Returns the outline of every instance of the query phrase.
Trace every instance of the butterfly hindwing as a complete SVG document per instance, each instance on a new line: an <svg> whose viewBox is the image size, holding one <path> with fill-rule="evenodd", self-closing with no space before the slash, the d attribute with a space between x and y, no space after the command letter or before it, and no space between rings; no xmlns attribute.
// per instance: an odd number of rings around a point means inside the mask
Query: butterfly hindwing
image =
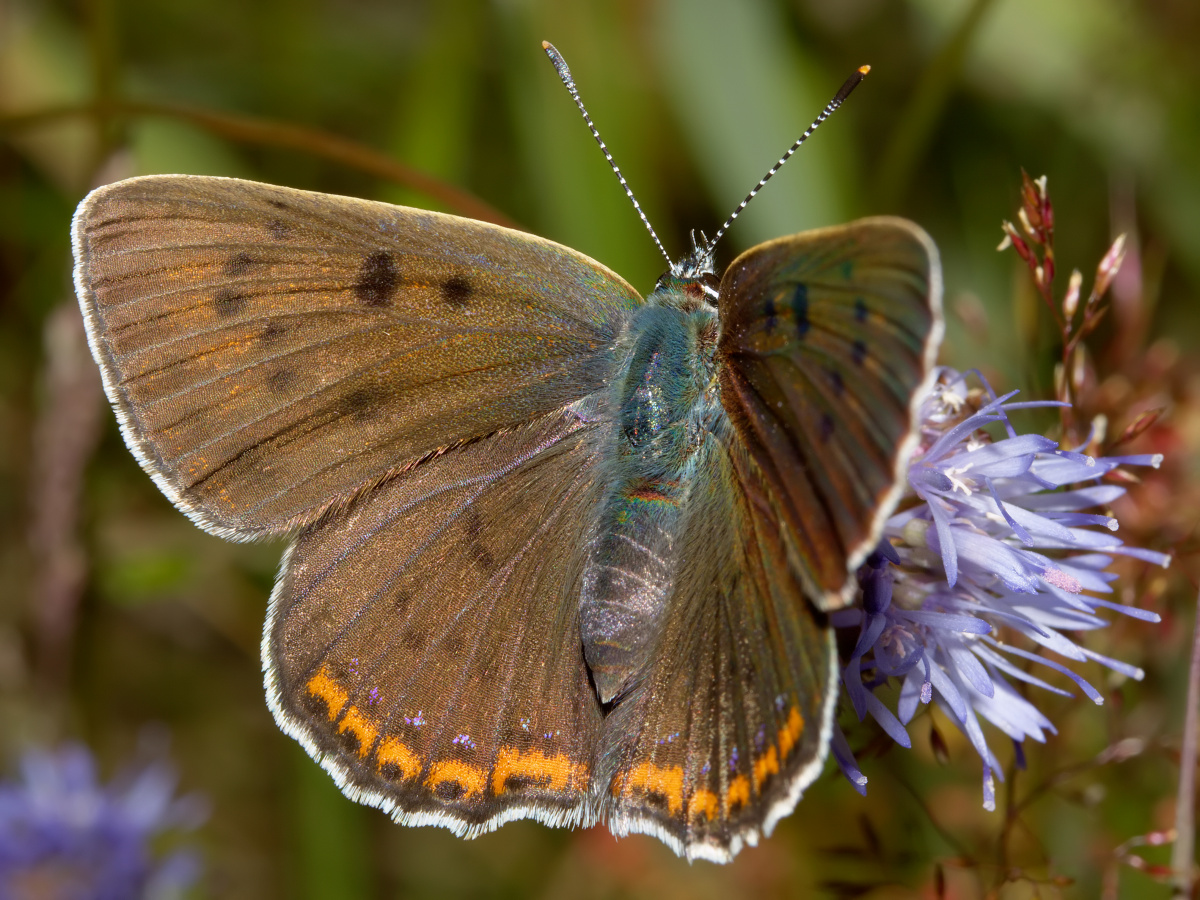
<svg viewBox="0 0 1200 900"><path fill-rule="evenodd" d="M691 490L678 539L681 549L674 585L666 604L660 642L645 678L604 721L598 779L605 793L607 823L615 833L646 832L659 836L686 857L728 861L745 843L753 844L795 806L802 790L820 773L828 743L836 694L833 641L823 617L805 598L798 579L790 570L778 520L766 495L767 485L731 435L708 436L698 468L704 475Z"/></svg>
<svg viewBox="0 0 1200 900"><path fill-rule="evenodd" d="M779 239L755 247L735 260L725 272L720 291L721 332L719 346L722 403L740 439L761 469L785 523L790 554L808 592L825 608L845 604L854 585L852 572L874 545L903 483L903 470L914 446L916 406L930 378L941 333L941 279L936 247L920 228L900 218L874 218Z"/></svg>
<svg viewBox="0 0 1200 900"><path fill-rule="evenodd" d="M81 203L74 222L76 281L93 348L127 441L162 490L199 524L226 537L246 538L311 522L332 505L429 454L545 415L602 387L612 373L611 345L639 298L620 277L574 251L530 235L448 215L229 179L185 176L150 176L101 187Z"/></svg>
<svg viewBox="0 0 1200 900"><path fill-rule="evenodd" d="M263 648L270 702L281 727L301 741L353 798L381 807L404 824L441 824L463 834L479 833L515 818L536 817L550 824L591 824L590 763L601 716L579 649L579 551L597 491L585 419L564 412L441 455L359 497L349 508L302 530L289 553L272 599Z"/></svg>

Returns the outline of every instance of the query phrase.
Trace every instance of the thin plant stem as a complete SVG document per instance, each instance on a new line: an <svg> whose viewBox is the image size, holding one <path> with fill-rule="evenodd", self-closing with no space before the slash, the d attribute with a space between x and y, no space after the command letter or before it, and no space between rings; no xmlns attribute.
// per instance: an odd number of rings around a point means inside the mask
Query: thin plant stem
<svg viewBox="0 0 1200 900"><path fill-rule="evenodd" d="M300 150L414 189L440 202L458 214L511 228L518 227L512 220L485 202L464 191L402 163L374 149L334 134L310 127L189 106L159 102L108 100L102 112L114 118L161 117L187 121L231 141ZM58 106L21 114L0 116L0 134L42 126L77 117L95 117L100 113L95 104Z"/></svg>
<svg viewBox="0 0 1200 900"><path fill-rule="evenodd" d="M1188 684L1187 703L1180 759L1180 772L1176 807L1175 838L1171 858L1173 898L1191 898L1195 875L1193 852L1195 833L1194 829L1195 777L1197 761L1198 724L1200 724L1200 595L1198 597Z"/></svg>

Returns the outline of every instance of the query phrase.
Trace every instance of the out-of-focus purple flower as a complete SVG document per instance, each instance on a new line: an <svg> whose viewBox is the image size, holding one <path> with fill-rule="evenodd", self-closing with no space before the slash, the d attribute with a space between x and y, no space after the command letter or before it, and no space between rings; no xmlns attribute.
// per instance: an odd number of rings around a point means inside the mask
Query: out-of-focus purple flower
<svg viewBox="0 0 1200 900"><path fill-rule="evenodd" d="M22 758L19 780L0 784L0 896L6 900L33 898L52 900L117 900L177 898L198 879L200 870L197 856L185 847L165 851L159 846L168 833L193 829L204 819L204 807L196 797L173 798L177 777L168 765L160 761L118 777L108 785L98 783L93 758L84 746L69 743L56 751L30 751Z"/></svg>
<svg viewBox="0 0 1200 900"><path fill-rule="evenodd" d="M846 692L860 720L869 714L899 745L911 746L905 727L921 704L936 702L959 727L982 758L984 807L994 809L994 781L1004 775L984 736L979 719L989 721L1013 741L1019 756L1026 737L1042 742L1055 727L1009 680L1023 681L1060 695L1068 693L1024 671L1014 660L1032 660L1067 676L1095 703L1103 698L1089 683L1061 663L997 639L998 626L1070 661L1094 660L1129 677L1141 679L1141 670L1080 646L1063 634L1105 627L1096 610L1108 609L1150 622L1160 621L1158 615L1107 600L1115 575L1106 571L1117 554L1167 566L1168 555L1126 546L1115 535L1116 519L1084 510L1106 507L1125 492L1121 486L1094 483L1120 465L1160 465L1161 456L1091 457L1058 448L1056 442L1039 435L1017 435L1007 417L1011 410L1057 403L1009 402L1016 392L977 406L961 373L946 369L921 408L921 443L908 469L908 489L898 512L887 522L880 545L859 571L862 606L835 614L836 627L859 627L859 638L842 674ZM866 782L843 738L832 748L842 770L861 793ZM895 711L889 709L873 692L893 677L901 685ZM982 428L999 422L1007 436L993 440Z"/></svg>

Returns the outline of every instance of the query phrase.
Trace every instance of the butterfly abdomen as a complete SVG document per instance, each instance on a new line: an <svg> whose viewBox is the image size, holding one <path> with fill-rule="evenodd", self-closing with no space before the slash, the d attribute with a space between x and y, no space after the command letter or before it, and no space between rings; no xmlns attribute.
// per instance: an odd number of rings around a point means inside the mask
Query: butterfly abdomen
<svg viewBox="0 0 1200 900"><path fill-rule="evenodd" d="M609 703L635 685L657 646L664 602L673 582L677 559L676 536L695 473L695 458L708 407L716 405L709 389L713 382L712 334L716 325L712 308L680 309L672 292L656 291L630 326L627 362L613 385L611 399L617 420L604 440L608 480L584 574L581 601L581 626L585 655L601 702Z"/></svg>

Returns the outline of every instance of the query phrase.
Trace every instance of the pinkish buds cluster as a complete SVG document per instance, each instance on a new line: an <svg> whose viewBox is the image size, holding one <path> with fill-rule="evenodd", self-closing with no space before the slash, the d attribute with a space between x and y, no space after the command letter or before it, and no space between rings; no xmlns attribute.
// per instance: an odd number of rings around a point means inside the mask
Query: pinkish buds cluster
<svg viewBox="0 0 1200 900"><path fill-rule="evenodd" d="M1125 254L1125 235L1118 235L1098 265L1092 288L1080 312L1083 275L1077 270L1072 271L1061 305L1055 302L1053 287L1055 273L1054 234L1054 210L1048 194L1046 176L1032 179L1022 170L1022 205L1017 216L1025 236L1009 220L1002 223L1003 238L997 250L1013 248L1028 266L1035 285L1054 318L1060 332L1063 346L1062 361L1056 368L1055 378L1057 399L1066 404L1072 404L1086 377L1088 361L1082 341L1096 328L1108 308L1101 302L1119 269Z"/></svg>

